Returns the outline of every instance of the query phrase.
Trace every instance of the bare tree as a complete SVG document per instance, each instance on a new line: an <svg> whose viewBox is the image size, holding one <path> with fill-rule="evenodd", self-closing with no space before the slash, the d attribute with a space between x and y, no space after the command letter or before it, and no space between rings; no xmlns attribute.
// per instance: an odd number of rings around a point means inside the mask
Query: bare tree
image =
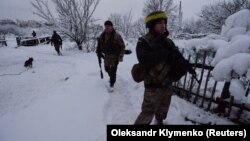
<svg viewBox="0 0 250 141"><path fill-rule="evenodd" d="M34 2L30 2L36 10L34 13L48 22L53 24L58 27L59 30L74 41L75 41L80 51L81 49L82 51L82 44L88 42L87 38L87 34L89 34L90 33L89 28L90 23L92 23L95 21L91 18L96 8L100 1L101 0L52 0L56 7L56 11L58 18L55 18L55 15L53 15L49 7L48 3L44 0L34 0Z"/></svg>
<svg viewBox="0 0 250 141"><path fill-rule="evenodd" d="M191 34L195 34L206 33L205 29L203 27L204 21L201 20L203 19L199 19L195 20L192 18L193 19L185 20L183 23L183 25L181 31L183 33Z"/></svg>
<svg viewBox="0 0 250 141"><path fill-rule="evenodd" d="M163 11L167 14L168 18L168 28L171 33L175 32L178 28L178 10L177 5L174 4L174 0L146 0L145 5L143 11L143 15L146 16L150 13L156 11Z"/></svg>
<svg viewBox="0 0 250 141"><path fill-rule="evenodd" d="M204 21L203 26L206 27L208 32L220 33L222 25L224 24L227 17L243 9L250 9L250 5L249 0L233 0L231 1L221 1L216 3L212 5L207 5L203 7L199 16L200 16L203 21Z"/></svg>
<svg viewBox="0 0 250 141"><path fill-rule="evenodd" d="M48 23L55 24L56 24L55 18L52 13L50 9L48 1L42 0L34 0L30 2L32 3L31 4L36 10L36 11L32 13L36 15L37 15L48 22Z"/></svg>
<svg viewBox="0 0 250 141"><path fill-rule="evenodd" d="M169 14L170 14L174 11L176 11L176 7L177 9L176 4L175 6L173 0L146 0L144 9L143 10L143 15L146 16L150 13L156 11L164 11Z"/></svg>
<svg viewBox="0 0 250 141"><path fill-rule="evenodd" d="M119 31L121 31L122 21L122 14L114 13L113 13L109 16L108 20L109 18L110 22L111 20L113 24L115 29Z"/></svg>
<svg viewBox="0 0 250 141"><path fill-rule="evenodd" d="M224 1L219 4L224 10L231 14L236 13L238 11L240 10L238 9L250 9L250 0L234 0L230 2L228 2Z"/></svg>
<svg viewBox="0 0 250 141"><path fill-rule="evenodd" d="M92 34L87 34L87 39L88 41L86 45L87 52L95 51L97 46L97 42L96 37L101 34L101 33L103 30L102 26L98 24L94 24L94 23L90 25L89 30L89 32Z"/></svg>
<svg viewBox="0 0 250 141"><path fill-rule="evenodd" d="M132 30L136 33L134 33L136 37L139 37L145 35L147 32L146 26L143 18L140 18L136 21L135 22L133 28L134 26L134 30Z"/></svg>
<svg viewBox="0 0 250 141"><path fill-rule="evenodd" d="M115 29L121 32L122 32L125 37L125 38L129 38L133 33L132 26L133 26L132 19L132 14L130 9L130 12L125 14L124 15L115 13L110 15L108 19L113 22Z"/></svg>
<svg viewBox="0 0 250 141"><path fill-rule="evenodd" d="M131 9L130 12L124 15L123 16L122 18L124 19L122 20L123 22L122 30L125 37L126 38L130 37L130 36L132 33L132 18Z"/></svg>

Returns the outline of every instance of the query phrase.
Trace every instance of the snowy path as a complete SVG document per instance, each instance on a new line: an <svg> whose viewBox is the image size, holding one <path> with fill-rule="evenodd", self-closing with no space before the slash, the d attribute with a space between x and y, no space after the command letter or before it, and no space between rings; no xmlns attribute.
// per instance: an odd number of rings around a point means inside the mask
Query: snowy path
<svg viewBox="0 0 250 141"><path fill-rule="evenodd" d="M108 124L133 124L133 120L135 119L134 115L136 115L135 108L132 103L130 99L130 93L128 89L130 88L128 84L129 83L125 81L121 78L119 78L116 84L116 85L115 89L113 93L110 93L110 96L108 101L106 105L105 106L105 117L109 119L106 119L106 120ZM119 74L118 77L120 77Z"/></svg>
<svg viewBox="0 0 250 141"><path fill-rule="evenodd" d="M23 64L24 56L34 56L33 68L17 76L2 76L0 82L1 86L0 97L0 141L16 140L19 139L29 141L34 140L38 141L59 140L76 140L82 141L88 136L89 140L95 140L97 134L104 131L106 123L102 120L103 114L103 106L106 102L108 96L104 94L102 90L106 88L98 81L98 73L91 70L97 70L98 65L95 63L90 65L86 65L90 59L87 62L83 56L77 57L67 56L67 52L64 56L55 56L53 53L54 50L42 50L45 48L39 47L39 51L34 50L34 48L26 48L10 49L6 48L2 49L1 57L6 56L6 61L1 61L1 74L14 73L24 69ZM21 53L12 59L3 54L3 52L7 52L12 53L17 51ZM87 70L84 66L88 66ZM96 86L100 89L95 89ZM69 79L65 80L68 76Z"/></svg>
<svg viewBox="0 0 250 141"><path fill-rule="evenodd" d="M49 46L41 46L33 48L27 48L23 47L15 49L10 47L0 48L0 141L13 141L17 140L22 141L70 141L68 140L80 141L84 140L89 141L102 141L106 139L106 124L133 124L140 111L143 95L144 88L142 83L136 83L132 80L130 72L132 66L136 61L135 53L124 57L124 62L119 64L117 74L117 81L115 85L115 90L112 94L107 92L108 80L108 75L104 72L104 80L100 79L99 68L95 53L82 53L76 50L63 51L63 56L57 56L53 48ZM210 121L217 123L226 124L231 123L224 119L214 116L175 96L173 96L167 120L163 122L167 124L193 124L184 120L185 116L205 122ZM1 76L1 74L14 74L26 70L23 66L24 61L30 56L34 57L34 61L33 68L26 71L19 75L9 75Z"/></svg>

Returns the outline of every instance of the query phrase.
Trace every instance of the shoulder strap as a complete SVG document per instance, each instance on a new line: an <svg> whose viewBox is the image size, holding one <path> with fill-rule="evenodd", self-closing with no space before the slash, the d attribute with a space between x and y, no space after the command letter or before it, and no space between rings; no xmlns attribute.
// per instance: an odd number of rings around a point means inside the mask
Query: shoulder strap
<svg viewBox="0 0 250 141"><path fill-rule="evenodd" d="M150 48L154 48L150 45L148 38L147 39L146 35L143 36L138 39L141 40L145 42ZM158 77L161 76L159 75L163 73L162 72L166 69L167 63L166 64L165 62L163 66L159 72L160 73L156 76ZM146 73L151 75L149 70L147 71L146 72Z"/></svg>
<svg viewBox="0 0 250 141"><path fill-rule="evenodd" d="M145 34L144 36L140 37L139 38L140 41L145 42L148 46L148 47L152 48L152 47L149 42L149 41L146 36Z"/></svg>

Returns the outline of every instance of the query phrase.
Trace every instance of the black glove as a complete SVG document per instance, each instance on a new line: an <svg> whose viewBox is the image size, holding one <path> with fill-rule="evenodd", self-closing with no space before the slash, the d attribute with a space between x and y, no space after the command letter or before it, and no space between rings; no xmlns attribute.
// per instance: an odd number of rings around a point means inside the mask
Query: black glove
<svg viewBox="0 0 250 141"><path fill-rule="evenodd" d="M188 72L194 76L195 78L197 75L194 69L190 67L188 70Z"/></svg>
<svg viewBox="0 0 250 141"><path fill-rule="evenodd" d="M165 80L165 84L168 86L170 86L172 83L172 81L168 76Z"/></svg>

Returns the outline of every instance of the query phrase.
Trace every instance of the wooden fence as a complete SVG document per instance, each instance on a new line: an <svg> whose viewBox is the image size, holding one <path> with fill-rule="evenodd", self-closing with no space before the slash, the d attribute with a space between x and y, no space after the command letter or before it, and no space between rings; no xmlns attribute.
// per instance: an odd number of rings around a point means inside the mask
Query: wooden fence
<svg viewBox="0 0 250 141"><path fill-rule="evenodd" d="M39 38L35 37L16 37L17 45L20 46L35 46L39 44L48 44L50 41L50 37L48 36L44 36L46 37L37 37Z"/></svg>
<svg viewBox="0 0 250 141"><path fill-rule="evenodd" d="M5 35L0 34L0 46L7 46L7 42L5 38Z"/></svg>
<svg viewBox="0 0 250 141"><path fill-rule="evenodd" d="M193 62L192 64L197 73L197 78L199 82L193 77L189 74L187 74L179 81L173 84L173 89L176 94L180 97L185 99L202 108L213 113L217 113L218 115L222 115L226 117L235 123L240 124L250 124L250 116L243 116L242 117L243 113L250 115L250 103L242 103L236 100L235 100L234 96L230 95L229 89L230 87L230 82L220 82L216 81L212 78L211 73L214 67L209 65L208 58L214 58L215 53L212 53L208 51L202 51L194 57L188 56L187 59L189 62ZM249 93L249 81L245 91L245 96L247 97ZM220 87L217 86L220 85Z"/></svg>

